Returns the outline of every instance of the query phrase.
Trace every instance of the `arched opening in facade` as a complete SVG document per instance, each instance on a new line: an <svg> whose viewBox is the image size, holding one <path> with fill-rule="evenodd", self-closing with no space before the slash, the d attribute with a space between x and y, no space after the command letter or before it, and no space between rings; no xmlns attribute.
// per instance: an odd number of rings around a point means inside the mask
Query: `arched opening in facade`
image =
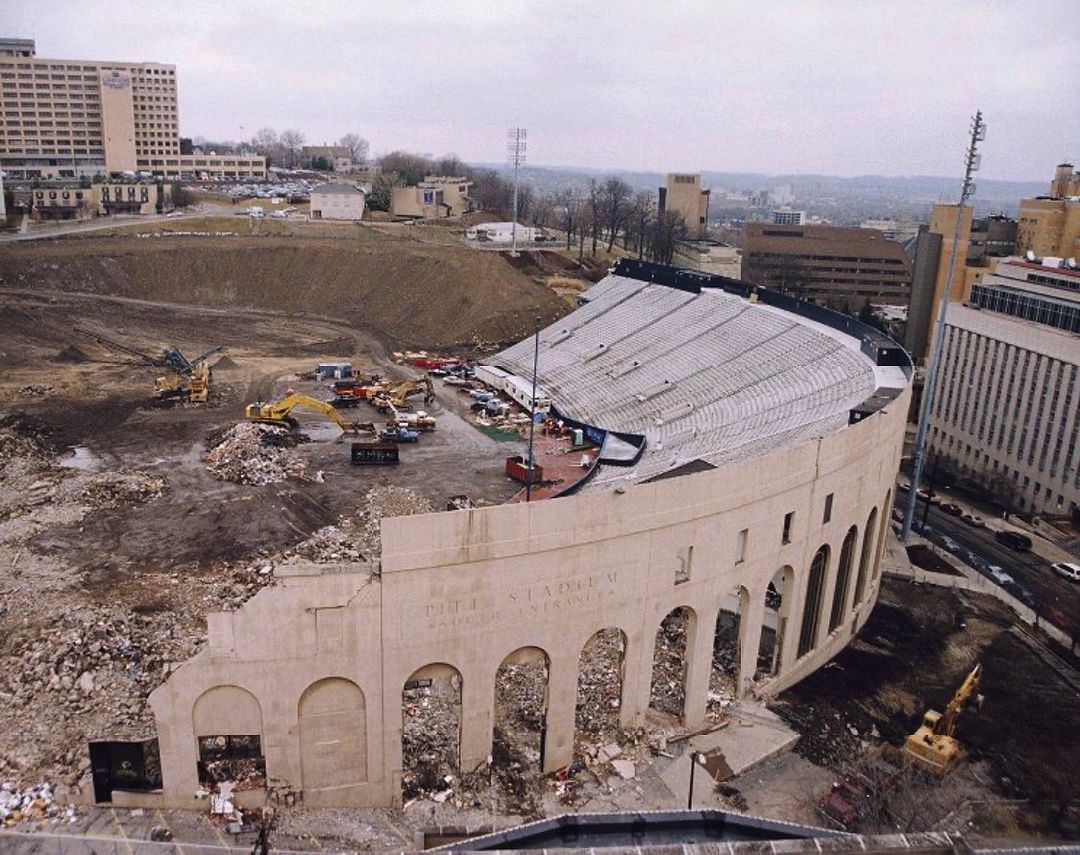
<svg viewBox="0 0 1080 855"><path fill-rule="evenodd" d="M885 540L886 534L889 526L892 513L891 505L892 497L892 493L890 488L887 492L882 505L882 516L879 527L879 534L874 556L874 560L872 578L876 579L880 571L880 567L881 557L884 550Z"/></svg>
<svg viewBox="0 0 1080 855"><path fill-rule="evenodd" d="M684 716L686 695L687 646L696 622L696 615L689 607L681 606L666 614L657 631L654 650L650 694L650 707L658 712L678 718Z"/></svg>
<svg viewBox="0 0 1080 855"><path fill-rule="evenodd" d="M405 682L402 692L402 795L405 801L426 792L445 790L445 776L459 774L462 703L462 676L454 667L443 663L434 663L417 670Z"/></svg>
<svg viewBox="0 0 1080 855"><path fill-rule="evenodd" d="M584 644L579 658L578 681L575 715L575 754L579 756L590 746L601 745L615 737L619 729L619 715L621 711L627 638L619 628L609 627L598 631Z"/></svg>
<svg viewBox="0 0 1080 855"><path fill-rule="evenodd" d="M743 675L740 671L741 655L745 642L745 618L749 601L749 592L742 586L733 589L723 601L718 611L714 626L713 656L707 704L707 712L710 717L719 717L727 703L738 696Z"/></svg>
<svg viewBox="0 0 1080 855"><path fill-rule="evenodd" d="M847 609L848 592L855 549L858 533L856 527L852 526L845 537L840 551L829 621L829 633L833 632L843 622Z"/></svg>
<svg viewBox="0 0 1080 855"><path fill-rule="evenodd" d="M527 783L541 773L546 729L550 659L545 651L536 647L521 647L505 657L497 670L495 680L492 765L503 785L499 790L515 798L515 808L521 809L521 801L532 791Z"/></svg>
<svg viewBox="0 0 1080 855"><path fill-rule="evenodd" d="M265 786L266 776L261 707L256 697L245 689L230 684L210 688L196 700L192 711L193 726L198 748L198 776L201 786L210 787L224 781L236 782L250 789Z"/></svg>
<svg viewBox="0 0 1080 855"><path fill-rule="evenodd" d="M307 688L300 698L298 712L301 753L301 772L304 791L310 791L355 785L367 781L367 743L365 698L359 686L349 680L341 678L328 678L317 681Z"/></svg>
<svg viewBox="0 0 1080 855"><path fill-rule="evenodd" d="M767 588L765 596L765 608L759 641L756 677L774 676L781 672L783 645L791 608L794 572L790 566L784 566L774 575Z"/></svg>
<svg viewBox="0 0 1080 855"><path fill-rule="evenodd" d="M869 514L863 532L863 537L853 599L853 607L858 607L863 601L865 594L866 582L870 571L873 558L873 548L875 540L877 513L877 508L873 508Z"/></svg>
<svg viewBox="0 0 1080 855"><path fill-rule="evenodd" d="M823 545L815 554L809 569L801 623L797 656L800 658L816 647L830 551L828 545Z"/></svg>

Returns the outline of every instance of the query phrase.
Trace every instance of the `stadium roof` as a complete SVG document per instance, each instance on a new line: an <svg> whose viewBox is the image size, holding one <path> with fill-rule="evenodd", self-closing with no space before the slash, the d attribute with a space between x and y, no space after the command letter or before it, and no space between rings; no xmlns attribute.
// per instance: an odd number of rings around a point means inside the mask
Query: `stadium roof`
<svg viewBox="0 0 1080 855"><path fill-rule="evenodd" d="M563 417L605 430L646 437L645 450L633 466L600 466L589 486L648 480L696 461L699 468L766 453L835 431L849 424L849 411L873 396L877 388L903 389L908 382L902 367L880 367L861 351L862 341L831 326L712 287L694 288L673 287L623 275L610 275L581 296L585 305L540 332L538 382ZM501 352L490 362L525 377L532 377L533 339L529 338Z"/></svg>

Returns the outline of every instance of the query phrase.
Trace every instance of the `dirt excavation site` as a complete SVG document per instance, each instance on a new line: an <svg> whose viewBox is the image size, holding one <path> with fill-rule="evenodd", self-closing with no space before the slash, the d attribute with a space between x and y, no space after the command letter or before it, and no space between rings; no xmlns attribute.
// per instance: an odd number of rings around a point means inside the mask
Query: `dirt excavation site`
<svg viewBox="0 0 1080 855"><path fill-rule="evenodd" d="M421 380L425 371L392 355L420 349L473 360L530 334L537 314L547 323L572 309L566 296L591 284L560 255L526 254L523 260L364 229L344 237L78 237L0 246L0 712L0 824L14 830L246 845L261 810L249 811L245 824L211 813L94 808L89 741L155 738L147 697L177 665L207 644L206 612L235 609L276 580L277 569L294 558L329 563L378 560L380 518L441 509L462 495L478 505L508 502L522 486L504 474L505 458L525 449L524 433L477 423L469 397L442 377L432 377L433 399L408 402L436 419L439 428L401 446L396 466L353 466L350 436L320 413L293 411L294 428L244 420L246 404L279 400L292 392L328 400L332 382L310 376L319 363L349 362L358 375ZM871 803L849 827L864 832L951 830L1000 841L1060 839L1080 830L1080 710L1076 664L1046 651L1007 608L988 596L915 584L889 573L876 609L860 635L833 663L768 703L736 702L726 674L733 673L737 627L718 627L707 729L690 735L677 726L687 629L676 613L658 634L650 721L632 732L618 725L620 638L599 636L583 656L576 712L581 736L572 766L546 777L537 771L545 664L523 661L500 670L492 757L481 769L457 771L445 731L456 728L456 687L435 679L407 689L404 707L402 810L313 809L292 798L274 803L274 845L283 848L412 849L420 832L493 829L569 811L676 809L695 804L837 829L818 803L844 775L860 775ZM969 756L943 780L912 769L894 752L928 707L941 710L975 662L983 663L982 710L960 724ZM170 346L193 358L214 348L208 401L160 401L154 384L162 369L143 361ZM757 740L776 746L750 768L739 763L741 746ZM362 401L343 418L382 424L387 417ZM689 792L692 751L709 759Z"/></svg>

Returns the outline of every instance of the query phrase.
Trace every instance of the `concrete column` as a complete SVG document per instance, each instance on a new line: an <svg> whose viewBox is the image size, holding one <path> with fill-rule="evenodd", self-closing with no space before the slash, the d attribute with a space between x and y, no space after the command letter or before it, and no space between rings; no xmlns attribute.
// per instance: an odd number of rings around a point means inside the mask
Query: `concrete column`
<svg viewBox="0 0 1080 855"><path fill-rule="evenodd" d="M692 731L704 725L707 707L707 697L712 669L713 647L715 632L716 608L710 607L701 612L695 612L697 616L692 629L688 632L686 651L685 705L683 715L684 725Z"/></svg>
<svg viewBox="0 0 1080 855"><path fill-rule="evenodd" d="M463 681L462 696L461 748L461 773L466 774L486 762L492 751L492 736L494 705L494 671L483 675L471 674Z"/></svg>
<svg viewBox="0 0 1080 855"><path fill-rule="evenodd" d="M622 692L619 719L620 726L630 728L643 724L651 693L652 665L653 648L655 644L655 627L646 641L641 634L635 637L628 635L622 668Z"/></svg>
<svg viewBox="0 0 1080 855"><path fill-rule="evenodd" d="M155 709L162 776L168 806L190 808L197 804L194 794L199 788L197 768L197 750L190 726L190 709L185 716L175 716L163 715L159 709ZM177 700L173 697L168 700Z"/></svg>
<svg viewBox="0 0 1080 855"><path fill-rule="evenodd" d="M740 617L739 678L737 688L737 697L742 698L746 696L753 684L753 679L756 672L758 653L764 615L764 592L750 592L747 604Z"/></svg>
<svg viewBox="0 0 1080 855"><path fill-rule="evenodd" d="M574 655L552 659L550 666L543 773L550 773L570 764L573 758L578 672L578 656Z"/></svg>

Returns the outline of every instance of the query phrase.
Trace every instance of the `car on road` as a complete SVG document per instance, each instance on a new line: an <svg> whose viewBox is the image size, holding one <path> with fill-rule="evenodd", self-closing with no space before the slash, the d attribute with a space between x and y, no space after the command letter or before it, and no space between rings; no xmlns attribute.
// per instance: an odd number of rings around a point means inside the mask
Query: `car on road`
<svg viewBox="0 0 1080 855"><path fill-rule="evenodd" d="M1032 542L1028 536L1018 532L1005 530L1006 531L996 531L994 536L997 541L1016 551L1022 552L1031 550Z"/></svg>
<svg viewBox="0 0 1080 855"><path fill-rule="evenodd" d="M1051 569L1057 574L1068 580L1075 582L1080 582L1080 565L1066 562L1059 562L1051 565Z"/></svg>
<svg viewBox="0 0 1080 855"><path fill-rule="evenodd" d="M940 504L940 510L952 516L962 516L963 510L958 504L948 502Z"/></svg>
<svg viewBox="0 0 1080 855"><path fill-rule="evenodd" d="M166 218L174 219L175 218L180 218L186 215L182 211L172 211L166 214Z"/></svg>
<svg viewBox="0 0 1080 855"><path fill-rule="evenodd" d="M998 584L1004 587L1015 584L1015 580L1011 575L1007 573L999 565L990 565L987 569L986 574Z"/></svg>
<svg viewBox="0 0 1080 855"><path fill-rule="evenodd" d="M980 517L971 513L964 513L961 517L962 521L973 527L980 528L986 527L985 521Z"/></svg>

